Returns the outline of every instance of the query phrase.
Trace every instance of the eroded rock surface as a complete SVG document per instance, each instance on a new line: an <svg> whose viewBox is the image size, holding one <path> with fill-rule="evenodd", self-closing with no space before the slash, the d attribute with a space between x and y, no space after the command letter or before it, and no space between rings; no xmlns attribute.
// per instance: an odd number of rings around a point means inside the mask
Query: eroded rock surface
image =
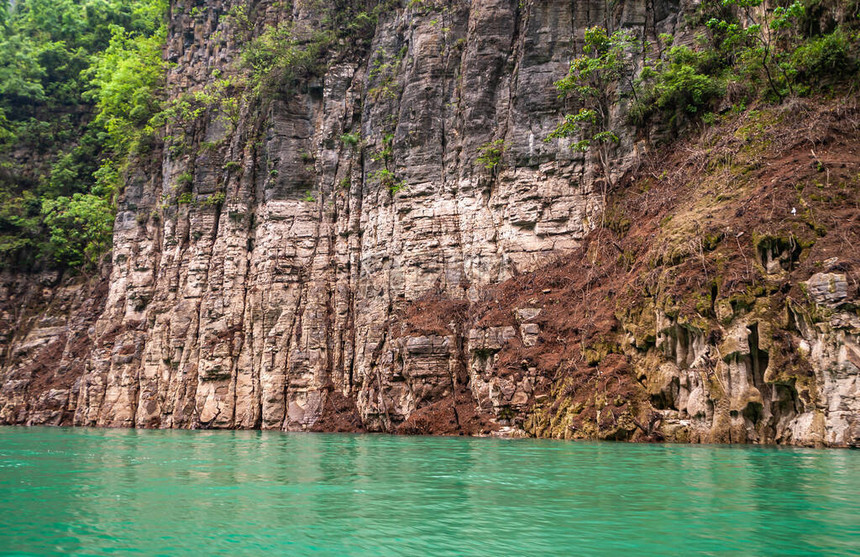
<svg viewBox="0 0 860 557"><path fill-rule="evenodd" d="M508 323L488 323L449 308L431 316L411 311L422 299L454 300L467 306L488 301L490 287L538 268L578 248L604 208L598 167L562 140L545 141L565 109L553 85L579 50L584 28L597 23L628 27L649 38L665 32L689 41L681 6L672 3L475 0L403 3L382 13L369 48L333 51L323 75L306 79L296 89L242 102L235 122L227 123L215 110L189 125L184 147L167 144L132 170L119 204L108 276L67 286L50 285L42 306L29 302L30 316L4 314L0 420L6 424L69 423L85 426L177 428L358 429L381 431L466 433L519 432L535 402L546 398L550 382L533 361L499 361L503 348L515 345L538 351L544 344L540 307L519 306ZM652 333L666 360L647 373L646 390L679 420L710 420L717 410L707 394L710 368L731 381L730 396L719 399L738 429L749 414L777 414L782 392L768 385L767 343L754 323L738 323L715 355L701 338L659 313ZM804 325L803 348L825 363L810 386L810 405L831 404L829 422L801 412L779 431L792 431L792 438L743 436L735 439L846 444L857 432L857 350L854 314L836 312L829 330ZM167 75L170 98L207 88L216 73L234 75L244 40L225 16L238 1L208 1L204 10L173 2L166 56L174 64ZM282 20L313 25L319 15L311 6L254 2L252 34ZM848 297L844 276L829 274L808 280L814 302L835 308ZM637 162L641 146L627 133L617 146L616 180ZM496 139L505 142L503 158L494 170L476 162L482 146ZM3 287L8 307L15 307L15 292L33 291L19 285ZM379 178L383 168L395 176L399 189ZM341 139L346 133L361 136L357 145ZM623 102L614 117L623 118Z"/></svg>

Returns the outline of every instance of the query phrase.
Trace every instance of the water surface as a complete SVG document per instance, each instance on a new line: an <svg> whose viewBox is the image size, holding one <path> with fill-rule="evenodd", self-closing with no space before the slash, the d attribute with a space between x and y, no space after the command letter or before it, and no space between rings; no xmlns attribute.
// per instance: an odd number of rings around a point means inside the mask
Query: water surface
<svg viewBox="0 0 860 557"><path fill-rule="evenodd" d="M733 552L740 554L860 554L860 451L744 447L656 445L358 435L116 430L0 427L0 554L161 554L418 555L675 554Z"/></svg>

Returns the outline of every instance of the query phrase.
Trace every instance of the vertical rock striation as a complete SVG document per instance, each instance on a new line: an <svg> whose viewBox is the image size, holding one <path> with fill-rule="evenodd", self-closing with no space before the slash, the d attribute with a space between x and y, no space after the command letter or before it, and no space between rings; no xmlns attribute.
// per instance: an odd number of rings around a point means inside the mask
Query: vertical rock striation
<svg viewBox="0 0 860 557"><path fill-rule="evenodd" d="M189 153L162 152L159 165L143 165L129 180L117 218L110 289L81 386L74 422L83 425L135 427L249 427L307 429L319 420L330 392L347 394L370 430L393 430L418 408L454 394L467 380L463 333L403 336L401 315L409 303L427 296L478 301L484 288L577 246L601 205L592 168L570 154L565 144L543 142L557 122L561 106L552 83L564 73L586 24L608 20L644 27L644 4L605 14L600 3L548 2L535 6L494 0L477 2L421 2L383 11L368 51L331 56L325 75L309 79L293 92L247 103L232 130L214 115L193 123ZM232 73L242 45L223 16L233 5L211 3L201 16L174 4L166 57L177 65L169 72L169 89L174 96L205 88L215 69ZM300 3L290 9L261 3L254 6L258 26L286 21L314 25L320 14ZM506 146L503 163L492 172L475 162L481 146L499 138ZM397 190L376 177L384 162L373 156L387 147L392 151L385 165L405 187ZM177 183L190 173L193 203L175 204ZM340 140L344 133L359 134L363 143L356 147ZM223 205L204 203L223 191Z"/></svg>
<svg viewBox="0 0 860 557"><path fill-rule="evenodd" d="M62 288L47 297L49 308L65 303L63 320L5 317L19 332L4 340L0 421L8 423L71 423L84 426L175 428L252 428L308 430L346 414L371 431L419 431L441 408L450 423L433 431L476 433L497 429L528 410L543 380L532 372L513 380L496 373L496 357L506 342L534 346L540 330L530 309L506 326L473 326L464 308L488 299L488 288L577 249L604 207L599 170L562 140L545 141L564 109L552 83L564 75L588 25L626 26L649 38L665 32L686 39L681 7L675 3L628 0L613 4L587 1L439 0L410 2L383 10L368 48L341 41L326 58L326 70L286 91L242 102L232 122L214 109L168 134L187 138L182 149L168 142L132 169L119 203L108 277ZM167 48L169 98L205 90L221 75L237 75L239 55L248 40L227 15L239 2L215 0L200 7L172 1ZM278 3L259 1L252 4L249 37L278 22L317 26L323 9L312 2ZM37 363L58 353L63 380L44 390ZM618 144L618 176L636 162L640 148L629 134ZM498 139L505 147L499 166L489 170L477 161L482 146ZM756 369L756 348L740 339L732 365ZM361 137L358 144L343 140L344 133Z"/></svg>

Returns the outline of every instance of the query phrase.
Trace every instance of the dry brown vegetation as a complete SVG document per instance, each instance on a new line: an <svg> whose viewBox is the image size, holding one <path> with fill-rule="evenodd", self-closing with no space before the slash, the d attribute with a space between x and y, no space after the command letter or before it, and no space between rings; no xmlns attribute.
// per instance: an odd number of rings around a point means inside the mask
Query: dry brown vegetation
<svg viewBox="0 0 860 557"><path fill-rule="evenodd" d="M659 440L658 417L633 369L631 357L654 342L654 306L707 334L712 343L720 338L723 313L744 312L757 303L772 308L784 307L786 298L806 302L798 283L823 269L845 271L856 293L860 278L860 113L855 98L831 100L801 99L732 116L692 137L661 149L624 178L609 195L603 221L584 240L580 250L535 272L522 275L495 288L487 301L468 308L466 327L513 325L515 308L540 307L538 344L528 348L514 338L498 355L496 374L521 376L531 367L539 374L533 412L524 425L537 435L642 440ZM463 302L423 300L404 316L411 333L441 333ZM563 430L555 417L568 412ZM768 251L773 262L768 273Z"/></svg>

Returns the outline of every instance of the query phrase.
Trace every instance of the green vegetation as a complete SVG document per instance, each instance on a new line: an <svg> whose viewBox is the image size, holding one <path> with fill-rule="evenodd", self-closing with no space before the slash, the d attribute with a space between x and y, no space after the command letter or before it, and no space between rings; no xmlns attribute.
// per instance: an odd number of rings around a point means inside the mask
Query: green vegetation
<svg viewBox="0 0 860 557"><path fill-rule="evenodd" d="M508 146L506 142L502 139L492 141L488 142L479 147L479 155L476 161L488 170L493 171L500 163L503 155Z"/></svg>
<svg viewBox="0 0 860 557"><path fill-rule="evenodd" d="M801 37L799 23L805 12L804 4L796 0L788 6L765 5L763 0L723 0L722 6L732 10L728 16L713 17L706 22L714 40L712 46L725 55L741 74L754 81L757 76L763 75L769 89L768 94L780 100L788 94L794 94L790 72L790 51L797 47Z"/></svg>
<svg viewBox="0 0 860 557"><path fill-rule="evenodd" d="M144 157L161 141L173 156L190 155L200 118L209 117L224 122L228 135L238 122L241 103L268 99L295 91L299 84L323 73L333 54L360 59L369 47L378 18L397 5L393 0L355 2L308 0L304 5L320 18L303 24L285 22L255 30L261 15L253 3L236 4L223 18L227 30L245 44L236 73L228 77L214 69L204 89L180 95L166 104L163 99L165 68L162 52L166 36L167 0L20 0L0 6L0 266L21 269L93 267L109 245L116 200L130 161ZM220 205L218 194L200 201L190 191L189 175L179 175L172 198L180 204ZM345 134L343 140L348 147L361 147L359 134ZM218 147L218 140L199 142L200 153ZM205 17L206 7L191 8L191 18ZM224 163L226 172L240 172L239 162ZM314 161L307 155L302 161L309 165Z"/></svg>
<svg viewBox="0 0 860 557"><path fill-rule="evenodd" d="M860 7L842 2L835 4L813 0L775 1L757 0L708 0L700 5L694 23L701 24L703 31L693 46L672 46L672 36L660 36L659 55L656 59L646 58L646 63L637 80L639 94L630 111L630 122L643 125L652 116L661 115L672 120L684 115L700 114L705 123L714 121L711 112L719 101L742 109L756 102L779 102L792 95L807 95L824 91L841 84L851 84L857 76L860 35L857 24ZM839 9L846 11L843 23L827 18Z"/></svg>
<svg viewBox="0 0 860 557"><path fill-rule="evenodd" d="M715 123L717 106L730 106L740 111L757 102L780 102L788 97L823 92L856 83L860 56L860 4L811 0L704 0L689 22L701 30L694 44L674 46L672 35L660 35L657 45L641 41L626 31L609 32L600 26L586 30L583 54L570 63L569 74L555 84L561 95L579 111L567 114L548 139L573 137L572 149L594 152L610 186L611 152L619 137L609 114L610 108L621 101L628 101L627 123L643 128L655 119L670 124L699 117L704 124ZM636 59L645 60L638 71L631 61Z"/></svg>
<svg viewBox="0 0 860 557"><path fill-rule="evenodd" d="M368 90L368 96L378 101L388 99L394 99L398 97L400 85L396 80L397 71L401 64L406 53L405 45L400 51L393 56L381 49L377 49L372 59L369 75L370 81L376 85Z"/></svg>
<svg viewBox="0 0 860 557"><path fill-rule="evenodd" d="M501 138L484 144L479 147L479 155L476 160L480 164L486 169L492 171L500 164L503 154L507 147L506 143Z"/></svg>
<svg viewBox="0 0 860 557"><path fill-rule="evenodd" d="M0 6L0 234L0 267L28 268L54 266L77 268L94 265L110 244L115 199L127 159L151 146L155 127L152 119L161 111L159 95L163 77L161 50L165 37L164 17L168 3L163 0L21 0Z"/></svg>
<svg viewBox="0 0 860 557"><path fill-rule="evenodd" d="M202 201L202 205L207 206L212 206L217 207L223 205L226 199L226 194L223 192L218 192L209 196Z"/></svg>
<svg viewBox="0 0 860 557"><path fill-rule="evenodd" d="M106 145L114 159L121 159L133 151L142 150L152 140L157 122L152 121L161 109L159 89L163 84L164 65L161 52L166 36L166 30L160 19L160 14L153 14L152 29L150 33L136 35L119 28L113 28L111 41L107 49L97 57L92 69L93 76L92 87L87 98L96 101L97 113L94 124L107 132Z"/></svg>
<svg viewBox="0 0 860 557"><path fill-rule="evenodd" d="M564 120L547 139L573 137L578 138L571 147L575 150L584 152L594 149L597 154L601 169L608 185L612 186L611 167L612 163L611 150L619 140L616 130L612 129L610 110L619 98L618 83L626 81L632 85L633 69L629 54L639 46L633 35L625 31L618 31L610 35L603 27L593 27L586 30L584 53L572 62L567 76L555 83L562 96L573 98L579 105L578 113L565 115Z"/></svg>
<svg viewBox="0 0 860 557"><path fill-rule="evenodd" d="M326 68L327 56L339 41L349 40L355 53L369 46L379 16L394 5L394 1L347 3L342 1L326 2L319 0L309 0L305 5L320 15L320 20L314 24L286 21L266 27L260 34L253 38L253 5L249 3L234 6L226 16L232 23L234 30L249 41L242 53L241 66L249 73L249 86L256 97L265 99L294 92L297 86L313 76L321 76Z"/></svg>
<svg viewBox="0 0 860 557"><path fill-rule="evenodd" d="M320 74L324 68L323 56L336 37L332 31L320 30L312 30L297 26L290 22L283 22L277 25L266 28L263 33L256 37L242 53L242 65L250 70L250 84L256 95L269 96L279 93L288 93L303 79Z"/></svg>
<svg viewBox="0 0 860 557"><path fill-rule="evenodd" d="M55 199L45 199L42 203L42 214L44 222L50 233L50 246L54 257L72 267L93 266L97 263L99 257L110 245L113 223L113 211L107 199L91 194L76 193L70 198L61 196Z"/></svg>
<svg viewBox="0 0 860 557"><path fill-rule="evenodd" d="M707 69L712 63L712 53L696 51L686 46L672 46L672 36L660 35L661 45L665 50L658 60L649 60L650 65L644 67L635 85L639 88L640 95L630 108L627 120L641 125L649 117L658 112L673 118L680 114L689 115L697 113L726 91L720 81L707 73Z"/></svg>
<svg viewBox="0 0 860 557"><path fill-rule="evenodd" d="M192 134L195 126L204 115L211 114L215 120L224 124L229 133L238 122L241 96L236 91L245 85L244 80L221 77L221 71L215 69L211 75L212 80L201 90L180 95L166 104L160 112L156 113L150 121L152 125L164 128L170 132L162 138L174 156L179 156L187 152L192 141ZM199 146L200 150L207 150L217 147L218 142L201 142Z"/></svg>
<svg viewBox="0 0 860 557"><path fill-rule="evenodd" d="M390 133L385 135L382 140L382 149L376 151L369 156L375 162L383 162L387 167L393 160L393 146L394 134Z"/></svg>
<svg viewBox="0 0 860 557"><path fill-rule="evenodd" d="M361 142L361 138L360 134L356 133L343 133L340 138L344 145L353 148L357 147Z"/></svg>
<svg viewBox="0 0 860 557"><path fill-rule="evenodd" d="M398 180L392 168L394 157L394 133L389 133L382 137L382 149L376 151L370 154L370 159L376 163L382 163L384 167L369 173L368 177L385 187L393 195L406 188L406 183L402 180Z"/></svg>
<svg viewBox="0 0 860 557"><path fill-rule="evenodd" d="M407 184L403 180L398 180L393 172L385 168L370 173L369 178L376 181L387 189L392 195L396 195L400 191L406 188Z"/></svg>

